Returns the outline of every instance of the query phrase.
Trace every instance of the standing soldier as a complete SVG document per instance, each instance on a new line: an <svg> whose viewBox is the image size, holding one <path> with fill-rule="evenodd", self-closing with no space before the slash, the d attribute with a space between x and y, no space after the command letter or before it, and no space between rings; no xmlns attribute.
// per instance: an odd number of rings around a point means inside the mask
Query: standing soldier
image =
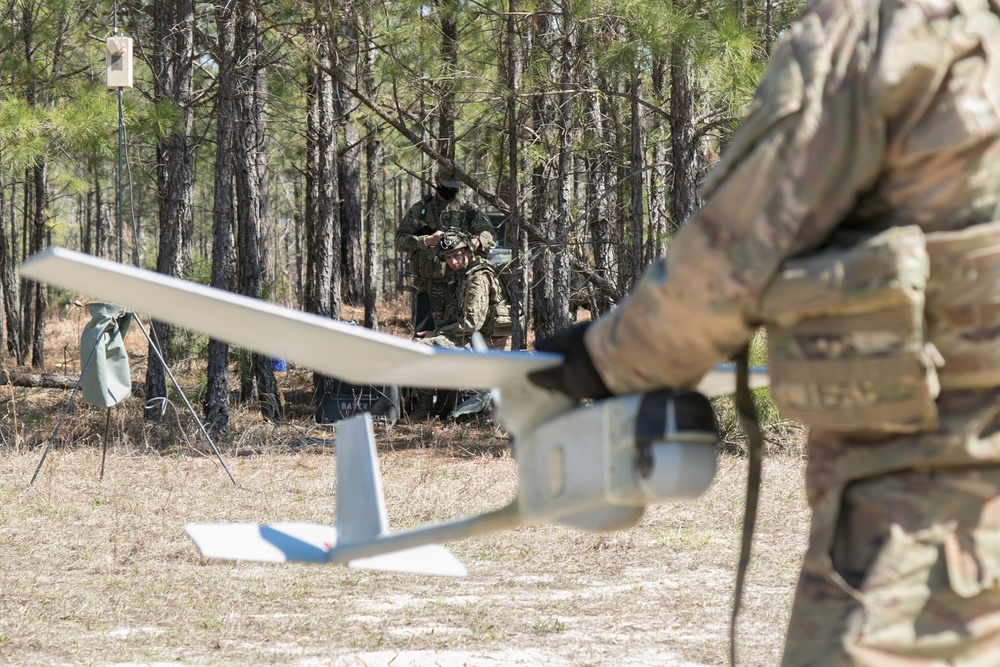
<svg viewBox="0 0 1000 667"><path fill-rule="evenodd" d="M565 354L564 365L532 375L536 383L580 399L694 385L711 367L744 347L757 323L767 322L772 393L781 409L810 425L806 482L813 522L793 606L782 666L863 666L1000 665L1000 171L1000 0L812 0L778 45L745 120L706 186L703 207L677 232L668 257L653 264L625 303L587 328L574 328L536 346Z"/></svg>
<svg viewBox="0 0 1000 667"><path fill-rule="evenodd" d="M435 192L427 195L408 209L397 230L395 244L397 251L407 253L409 258L409 268L417 293L414 303L413 323L415 332L427 331L443 321L447 292L448 277L445 265L438 259L437 246L445 231L461 231L469 233L473 250L485 252L496 245L494 229L488 220L476 206L463 200L459 195L462 184L453 170L440 168L435 178Z"/></svg>

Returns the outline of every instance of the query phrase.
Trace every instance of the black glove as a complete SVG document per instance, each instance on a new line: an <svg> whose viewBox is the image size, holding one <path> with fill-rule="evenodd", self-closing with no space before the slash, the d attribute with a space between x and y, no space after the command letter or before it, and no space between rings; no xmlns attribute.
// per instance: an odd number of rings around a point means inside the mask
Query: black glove
<svg viewBox="0 0 1000 667"><path fill-rule="evenodd" d="M612 395L597 371L591 359L584 342L584 334L592 322L588 321L563 330L552 336L536 342L536 350L564 354L564 360L562 364L553 368L534 372L529 375L530 381L542 388L561 392L578 401L585 398L606 398Z"/></svg>

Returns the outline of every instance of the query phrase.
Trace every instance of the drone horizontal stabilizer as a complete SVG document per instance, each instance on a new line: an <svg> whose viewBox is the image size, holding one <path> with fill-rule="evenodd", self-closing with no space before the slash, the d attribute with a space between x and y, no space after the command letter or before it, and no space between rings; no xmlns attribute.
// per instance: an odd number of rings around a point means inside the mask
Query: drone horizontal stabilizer
<svg viewBox="0 0 1000 667"><path fill-rule="evenodd" d="M187 524L184 528L203 557L211 558L263 562L291 562L324 564L329 562L336 545L337 530L333 527L308 523L279 523L264 525L247 523L215 524ZM347 565L351 568L443 576L466 576L467 571L464 565L445 548L436 544L429 544L349 561Z"/></svg>
<svg viewBox="0 0 1000 667"><path fill-rule="evenodd" d="M270 562L343 563L353 568L448 576L466 576L466 568L445 548L432 542L434 529L404 533L389 533L370 413L363 413L340 423L336 428L337 480L336 494L338 514L336 527L307 523L279 523L264 525L245 523L221 524L188 524L185 529L203 557Z"/></svg>
<svg viewBox="0 0 1000 667"><path fill-rule="evenodd" d="M203 557L264 562L294 562L327 563L329 553L336 544L337 533L334 527L308 523L278 523L267 525L244 523L210 524L187 524L184 528Z"/></svg>
<svg viewBox="0 0 1000 667"><path fill-rule="evenodd" d="M20 276L83 293L102 300L117 303L160 320L275 357L283 358L324 374L357 384L387 384L417 387L442 387L481 390L504 386L524 378L528 373L557 365L562 357L556 354L517 352L494 352L482 353L428 346L383 333L125 265L54 246L34 256L20 266Z"/></svg>

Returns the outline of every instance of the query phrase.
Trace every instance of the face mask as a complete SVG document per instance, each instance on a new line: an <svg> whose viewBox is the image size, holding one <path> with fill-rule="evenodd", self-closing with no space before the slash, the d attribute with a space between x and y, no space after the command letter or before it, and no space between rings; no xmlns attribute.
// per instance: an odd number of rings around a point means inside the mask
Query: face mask
<svg viewBox="0 0 1000 667"><path fill-rule="evenodd" d="M458 189L456 188L447 187L438 185L436 189L438 196L444 200L449 201L455 198L458 193Z"/></svg>

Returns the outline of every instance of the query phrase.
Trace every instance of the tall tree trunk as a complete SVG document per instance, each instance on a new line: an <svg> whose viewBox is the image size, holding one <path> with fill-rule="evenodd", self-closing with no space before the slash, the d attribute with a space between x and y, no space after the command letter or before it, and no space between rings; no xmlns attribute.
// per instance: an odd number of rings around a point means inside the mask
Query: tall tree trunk
<svg viewBox="0 0 1000 667"><path fill-rule="evenodd" d="M341 230L340 259L342 270L342 296L353 304L361 303L363 297L364 239L361 199L361 177L360 168L362 147L359 124L350 120L352 107L356 104L348 90L341 83L339 78L352 83L358 80L355 64L359 56L355 10L353 17L343 16L336 21L339 52L336 59L340 75L334 82L335 102L335 111L339 133L338 166L338 183L340 203L340 226Z"/></svg>
<svg viewBox="0 0 1000 667"><path fill-rule="evenodd" d="M340 262L342 269L342 296L353 304L359 303L363 300L364 282L363 276L364 266L364 230L366 225L362 219L360 158L362 149L360 134L355 123L339 123L341 139L340 144L348 149L342 152L338 151L338 181L340 208L339 212L341 233ZM337 116L342 118L344 114L338 112Z"/></svg>
<svg viewBox="0 0 1000 667"><path fill-rule="evenodd" d="M4 224L5 198L5 184L0 180L0 288L3 294L4 310L6 329L6 349L17 365L24 365L24 353L21 341L21 328L19 297L19 287L15 269L16 263L14 254L16 250L16 239L14 235L15 222L12 214L10 221L10 232L8 236L8 227Z"/></svg>
<svg viewBox="0 0 1000 667"><path fill-rule="evenodd" d="M182 275L191 262L191 242L193 234L193 159L192 136L193 123L192 102L194 23L194 5L192 0L157 0L153 6L155 34L159 37L154 45L154 98L160 102L170 101L178 106L179 122L176 130L157 145L157 194L159 202L159 238L156 271L171 276ZM156 347L163 358L169 364L174 328L162 322L152 322L152 342L149 350L146 381L146 400L167 397L166 369L158 358ZM146 419L158 419L163 412L155 403L146 408Z"/></svg>
<svg viewBox="0 0 1000 667"><path fill-rule="evenodd" d="M628 96L620 88L619 82L615 80L608 82L610 89L623 94L608 97L604 102L603 109L607 119L607 136L609 143L610 163L605 175L607 179L606 187L611 196L609 211L611 220L612 242L616 248L617 269L616 284L620 290L625 291L625 287L631 283L633 278L632 255L628 242L630 225L629 211L630 195L628 186L630 182L627 155L629 148L628 133L623 120L619 100Z"/></svg>
<svg viewBox="0 0 1000 667"><path fill-rule="evenodd" d="M32 108L44 108L49 102L51 86L62 78L61 70L67 32L68 10L63 6L50 8L41 3L22 3L21 8L19 40L12 40L6 45L13 52L16 44L22 47L23 71L33 73L23 87L26 104ZM46 225L48 158L42 154L25 171L24 196L24 219L23 232L28 244L24 255L36 253L49 245ZM31 364L35 367L43 367L45 362L44 343L45 336L46 286L29 280L25 285L24 298L21 304L22 319L21 340L26 343L30 340ZM51 28L56 36L56 43L51 46L51 56L47 62L40 57L41 39L35 32L39 19ZM11 6L10 19L15 10Z"/></svg>
<svg viewBox="0 0 1000 667"><path fill-rule="evenodd" d="M93 236L93 191L88 189L83 198L81 213L82 217L80 229L80 251L86 254L93 254L92 242Z"/></svg>
<svg viewBox="0 0 1000 667"><path fill-rule="evenodd" d="M319 91L324 73L321 68L324 63L319 62L317 66L310 68L306 76L305 95L307 104L306 127L306 154L304 175L303 232L305 239L304 282L302 308L307 312L316 313L320 303L328 301L330 260L317 251L325 247L318 239L327 239L329 232L320 230L319 199L319 162L318 139L320 131L320 100ZM312 42L317 42L322 34L322 26L318 26L311 35Z"/></svg>
<svg viewBox="0 0 1000 667"><path fill-rule="evenodd" d="M629 188L630 196L628 237L631 241L629 246L630 256L631 279L624 287L630 292L643 270L643 185L644 167L642 137L642 116L639 103L640 87L640 75L638 64L633 66L630 84L630 117Z"/></svg>
<svg viewBox="0 0 1000 667"><path fill-rule="evenodd" d="M48 245L48 236L45 222L46 218L45 211L47 200L47 160L43 159L31 170L32 178L32 185L34 192L32 200L33 206L33 227L31 245L32 254L39 252ZM33 325L31 339L31 363L33 367L40 368L44 367L45 361L44 343L45 337L45 318L47 298L47 286L38 282L33 292L33 303L29 304L33 311Z"/></svg>
<svg viewBox="0 0 1000 667"><path fill-rule="evenodd" d="M547 160L544 150L534 152L535 157L531 177L531 222L534 229L546 234L532 259L532 297L533 321L536 338L550 335L556 331L553 300L554 287L553 282L552 250L549 246L553 241L550 236L550 207L548 187ZM548 76L552 73L537 71L531 98L531 109L532 127L539 141L545 142L551 114L548 104ZM539 69L549 62L548 55L554 47L548 12L549 3L544 3L533 18L532 61Z"/></svg>
<svg viewBox="0 0 1000 667"><path fill-rule="evenodd" d="M274 222L270 205L270 134L267 127L267 114L268 80L264 63L265 49L262 38L257 47L257 56L258 66L256 74L253 117L255 121L253 131L256 141L255 158L259 197L258 214L258 240L261 288L260 298L270 298L270 291L275 279L271 259ZM270 363L267 363L268 372L273 378Z"/></svg>
<svg viewBox="0 0 1000 667"><path fill-rule="evenodd" d="M672 180L671 217L676 225L682 225L695 210L697 199L697 166L695 162L695 149L694 106L688 59L687 47L679 39L673 46L670 65L670 116L672 172Z"/></svg>
<svg viewBox="0 0 1000 667"><path fill-rule="evenodd" d="M458 33L457 18L459 11L459 0L437 0L440 18L441 42L440 54L441 62L441 76L438 84L440 92L438 119L437 151L449 160L455 160L455 120L456 116L455 99L455 80L458 70Z"/></svg>
<svg viewBox="0 0 1000 667"><path fill-rule="evenodd" d="M103 208L104 204L102 196L102 189L100 181L100 173L99 168L95 164L94 175L94 255L100 257L104 256L106 240L107 236L106 232L104 212Z"/></svg>
<svg viewBox="0 0 1000 667"><path fill-rule="evenodd" d="M215 14L218 36L216 62L218 66L217 96L215 176L213 213L212 288L232 290L234 198L234 171L232 159L234 142L236 109L234 84L235 50L235 0L215 4ZM228 344L211 338L208 347L207 384L204 404L207 426L214 435L221 436L228 432L229 407Z"/></svg>
<svg viewBox="0 0 1000 667"><path fill-rule="evenodd" d="M506 108L508 163L507 197L508 215L508 239L512 247L514 266L526 265L528 258L526 254L522 254L522 236L526 237L522 229L519 184L519 156L520 123L517 99L521 85L522 65L517 40L517 23L515 18L518 10L517 0L508 0L508 9L504 39L505 52L504 57L507 99ZM522 330L522 324L526 324L527 303L524 297L528 294L527 275L523 270L509 283L509 294L512 312L512 350L525 349L527 341L527 331Z"/></svg>
<svg viewBox="0 0 1000 667"><path fill-rule="evenodd" d="M32 169L24 169L24 178L21 184L22 198L22 223L21 228L22 260L30 255L34 246L34 231L35 227L33 218L34 204L34 189L32 185ZM22 283L22 299L20 304L21 326L20 338L24 347L24 356L27 361L34 329L36 295L39 288L39 283L25 279Z"/></svg>
<svg viewBox="0 0 1000 667"><path fill-rule="evenodd" d="M310 186L314 199L313 205L307 212L306 224L310 241L308 246L310 272L307 281L306 309L310 312L336 319L340 316L340 301L341 273L339 264L340 230L338 192L337 145L335 88L331 74L337 66L334 38L329 28L329 21L320 21L317 26L318 66L314 74L313 98L310 108L308 139L315 143L311 150L310 171ZM335 380L314 372L313 378L315 394L320 397L333 392Z"/></svg>
<svg viewBox="0 0 1000 667"><path fill-rule="evenodd" d="M364 141L365 167L365 194L366 202L363 223L365 240L364 255L364 326L378 331L377 301L379 292L379 262L377 236L378 204L379 187L377 178L380 170L380 164L378 152L378 122L370 115L365 124L366 134ZM364 53L360 61L362 69L361 78L366 95L374 99L376 91L375 86L375 44L370 37L370 17L371 7L366 5L362 17L364 32L366 36Z"/></svg>
<svg viewBox="0 0 1000 667"><path fill-rule="evenodd" d="M616 248L612 242L611 226L609 214L609 199L612 194L608 187L609 174L612 170L611 152L612 147L608 137L608 122L602 108L601 95L590 94L590 121L588 125L593 136L590 142L592 146L588 160L587 197L585 207L595 270L607 280L614 281L616 274ZM596 293L594 301L595 317L609 310L612 304L605 290L595 288Z"/></svg>
<svg viewBox="0 0 1000 667"><path fill-rule="evenodd" d="M558 118L559 138L559 150L557 172L557 208L552 235L555 242L553 262L554 277L553 284L554 290L550 323L556 331L569 325L569 298L571 277L570 252L573 221L571 215L573 176L572 169L573 153L574 119L577 92L574 68L576 64L578 40L573 0L562 0L562 47L560 57L560 85Z"/></svg>
<svg viewBox="0 0 1000 667"><path fill-rule="evenodd" d="M237 202L237 261L236 282L239 293L254 298L261 298L262 282L266 268L261 239L262 224L266 217L266 188L262 182L262 174L266 174L266 138L263 134L263 91L261 87L264 70L261 37L258 31L258 16L250 0L238 0L237 8L236 53L241 55L235 78L236 133L234 145L236 198ZM282 415L281 404L272 366L269 357L250 352L248 367L241 377L241 400L258 402L264 416L277 421Z"/></svg>
<svg viewBox="0 0 1000 667"><path fill-rule="evenodd" d="M666 185L667 169L667 160L666 143L663 137L663 121L660 114L652 114L649 142L652 146L652 165L649 176L649 226L644 263L648 265L656 258L665 254L668 229L668 214ZM665 95L666 65L664 58L654 57L651 80L654 103L659 107Z"/></svg>

